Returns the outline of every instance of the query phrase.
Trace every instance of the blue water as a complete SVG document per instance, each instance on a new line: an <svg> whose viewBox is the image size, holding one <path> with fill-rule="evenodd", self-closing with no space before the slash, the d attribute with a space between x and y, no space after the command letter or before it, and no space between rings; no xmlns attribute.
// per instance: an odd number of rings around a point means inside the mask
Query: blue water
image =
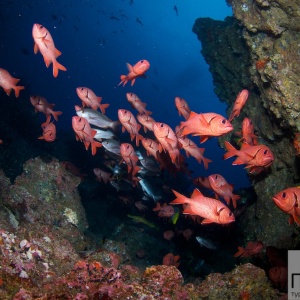
<svg viewBox="0 0 300 300"><path fill-rule="evenodd" d="M153 112L153 119L169 124L173 128L184 120L179 117L174 104L175 95L187 99L191 109L197 113L214 112L225 115L226 105L218 100L213 90L212 77L205 62L200 53L201 45L192 29L195 19L199 17L210 17L217 20L222 20L233 13L224 0L213 0L207 1L191 0L163 1L159 0L89 1L31 1L27 4L20 0L0 3L0 66L10 72L14 77L21 78L20 84L27 88L21 94L18 105L23 105L24 101L29 101L29 95L41 95L51 103L56 103L55 109L64 111L60 117L56 128L72 131L71 118L75 114L74 105L81 105L75 91L76 87L83 86L89 87L99 96L103 97L102 103L111 103L106 114L112 119L117 119L117 109L122 108L129 109L136 114L127 101L125 96L127 92L136 93L147 105L147 109ZM187 160L194 177L216 173L220 173L238 189L250 185L243 167L232 166L230 161L222 161L224 150L219 147L215 138L201 145L206 148L204 156L213 160L207 171L192 158ZM34 55L31 31L34 23L42 24L50 31L56 46L63 53L57 60L67 68L67 72L60 71L57 78L53 78L52 65L47 69L40 53ZM151 65L146 79L138 78L133 88L128 83L125 87L117 86L120 74L127 74L126 62L133 64L142 59L147 59ZM63 139L58 130L58 139ZM174 8L174 4L178 9L178 16ZM144 24L137 23L137 18ZM43 115L40 122L44 121Z"/></svg>

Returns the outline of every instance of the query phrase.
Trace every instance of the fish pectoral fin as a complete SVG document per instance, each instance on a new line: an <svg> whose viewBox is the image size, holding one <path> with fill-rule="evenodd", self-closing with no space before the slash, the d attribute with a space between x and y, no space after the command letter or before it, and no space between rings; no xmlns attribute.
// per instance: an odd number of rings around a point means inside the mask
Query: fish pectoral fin
<svg viewBox="0 0 300 300"><path fill-rule="evenodd" d="M37 44L35 42L34 47L34 53L37 54L39 50L39 48Z"/></svg>
<svg viewBox="0 0 300 300"><path fill-rule="evenodd" d="M209 219L205 219L200 223L203 224L209 224L213 223L213 221Z"/></svg>

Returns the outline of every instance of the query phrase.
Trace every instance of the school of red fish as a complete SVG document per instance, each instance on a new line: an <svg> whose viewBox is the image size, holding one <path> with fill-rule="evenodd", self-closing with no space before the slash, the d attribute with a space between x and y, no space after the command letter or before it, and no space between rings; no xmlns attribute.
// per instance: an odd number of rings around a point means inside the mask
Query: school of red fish
<svg viewBox="0 0 300 300"><path fill-rule="evenodd" d="M109 104L101 104L102 98L88 87L75 87L77 94L83 107L75 106L76 115L72 117L72 127L75 133L76 139L82 142L87 150L91 148L92 155L96 155L98 148L102 147L120 157L120 163L125 162L127 166L128 178L134 188L140 184L143 190L147 188L139 175L141 168L142 160L137 153L136 147L142 145L148 156L152 156L162 168L170 168L170 163L177 171L184 170L184 157L180 150L185 151L187 157L192 156L207 169L212 161L204 156L205 149L200 147L187 136L199 136L202 144L210 138L223 136L233 131L232 121L239 116L249 97L249 91L244 89L238 94L231 113L228 119L214 112L200 113L191 111L186 100L175 96L175 105L179 113L184 119L174 130L166 123L155 121L151 112L146 109L146 105L135 93L127 93L126 97L128 101L138 112L137 116L127 109L118 109L118 121L112 121L105 114ZM235 216L232 210L236 209L240 196L233 193L233 185L229 184L221 174L213 174L206 178L201 177L193 179L194 185L211 189L215 194L215 198L206 197L196 188L190 197L185 196L174 190L175 199L168 204L158 205L153 210L158 212L158 216L169 217L174 215L173 205L183 205L182 214L199 217L201 224L227 224L235 221ZM236 146L242 145L238 149L226 141L224 145L227 151L224 155L224 159L236 157L231 165L245 165L251 175L256 175L268 171L274 160L274 156L270 148L263 144L259 144L259 137L255 134L254 125L249 118L244 118L241 125L241 131L235 134L241 137ZM56 60L62 54L56 47L50 33L43 25L33 24L32 35L34 42L34 54L40 52L47 68L52 64L54 77L58 76L59 70L64 71L68 70ZM56 122L62 111L54 111L54 104L49 104L43 96L31 95L30 100L36 111L43 113L46 117L46 121L42 125L42 136L38 138L48 142L56 141L56 130L55 123L50 121L52 117ZM274 203L284 212L290 215L290 223L300 224L300 187L291 187L277 193L273 198ZM128 74L120 76L119 84L124 86L129 82L133 85L139 77L145 77L150 64L147 60L143 59L132 65L127 63ZM8 71L0 68L0 85L8 96L13 89L17 98L25 87L16 85L20 79L13 78ZM128 132L132 143L125 143L119 144L114 138L114 131L121 124L123 133ZM95 167L94 172L98 181L109 182L113 180L112 174ZM142 210L146 208L140 203L135 204ZM145 138L141 132L141 128L148 134ZM161 199L155 194L152 199ZM152 134L152 138L147 137ZM248 249L245 253L250 253Z"/></svg>

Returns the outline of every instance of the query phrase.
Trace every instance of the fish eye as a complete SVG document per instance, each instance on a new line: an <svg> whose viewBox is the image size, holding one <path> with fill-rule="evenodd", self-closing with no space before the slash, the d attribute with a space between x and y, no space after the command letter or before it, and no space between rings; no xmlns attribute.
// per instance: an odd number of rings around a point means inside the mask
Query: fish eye
<svg viewBox="0 0 300 300"><path fill-rule="evenodd" d="M222 119L221 123L224 124L226 123L226 119Z"/></svg>
<svg viewBox="0 0 300 300"><path fill-rule="evenodd" d="M78 122L81 122L81 118L78 118Z"/></svg>
<svg viewBox="0 0 300 300"><path fill-rule="evenodd" d="M141 63L145 62L143 61L145 60L141 60Z"/></svg>
<svg viewBox="0 0 300 300"><path fill-rule="evenodd" d="M82 90L84 90L83 86L81 89Z"/></svg>
<svg viewBox="0 0 300 300"><path fill-rule="evenodd" d="M215 179L218 179L218 175L215 175Z"/></svg>
<svg viewBox="0 0 300 300"><path fill-rule="evenodd" d="M262 153L265 155L268 154L268 150L266 150Z"/></svg>
<svg viewBox="0 0 300 300"><path fill-rule="evenodd" d="M40 25L39 28L41 29L45 26L42 25Z"/></svg>
<svg viewBox="0 0 300 300"><path fill-rule="evenodd" d="M161 128L165 126L164 125L162 122L160 125Z"/></svg>
<svg viewBox="0 0 300 300"><path fill-rule="evenodd" d="M230 211L228 215L231 217L233 215L232 211L231 213Z"/></svg>
<svg viewBox="0 0 300 300"><path fill-rule="evenodd" d="M283 197L281 198L286 198L286 192L283 192L281 196Z"/></svg>
<svg viewBox="0 0 300 300"><path fill-rule="evenodd" d="M127 145L126 148L129 149L129 145Z"/></svg>

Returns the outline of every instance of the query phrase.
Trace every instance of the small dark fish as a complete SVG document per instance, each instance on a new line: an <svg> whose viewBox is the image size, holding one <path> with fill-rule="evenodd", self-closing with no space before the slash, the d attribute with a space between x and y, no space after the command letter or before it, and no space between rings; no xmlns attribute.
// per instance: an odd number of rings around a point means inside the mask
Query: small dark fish
<svg viewBox="0 0 300 300"><path fill-rule="evenodd" d="M121 15L120 13L120 16L125 18L128 19L129 19L128 16L122 13Z"/></svg>
<svg viewBox="0 0 300 300"><path fill-rule="evenodd" d="M20 48L20 52L21 50L22 54L27 55L29 55L29 50L25 48Z"/></svg>
<svg viewBox="0 0 300 300"><path fill-rule="evenodd" d="M111 16L110 19L113 20L119 21L119 18L114 16Z"/></svg>
<svg viewBox="0 0 300 300"><path fill-rule="evenodd" d="M51 16L53 20L57 20L58 19L57 15L52 14Z"/></svg>
<svg viewBox="0 0 300 300"><path fill-rule="evenodd" d="M130 0L130 5L131 5L135 2L133 0Z"/></svg>
<svg viewBox="0 0 300 300"><path fill-rule="evenodd" d="M176 5L174 5L173 9L175 10L176 14L177 17L178 15L178 9Z"/></svg>
<svg viewBox="0 0 300 300"><path fill-rule="evenodd" d="M139 18L136 18L136 22L140 24L142 27L143 25L143 24Z"/></svg>
<svg viewBox="0 0 300 300"><path fill-rule="evenodd" d="M213 250L217 249L217 247L211 240L198 236L196 238L197 241L200 245L205 247L209 249L213 249Z"/></svg>

